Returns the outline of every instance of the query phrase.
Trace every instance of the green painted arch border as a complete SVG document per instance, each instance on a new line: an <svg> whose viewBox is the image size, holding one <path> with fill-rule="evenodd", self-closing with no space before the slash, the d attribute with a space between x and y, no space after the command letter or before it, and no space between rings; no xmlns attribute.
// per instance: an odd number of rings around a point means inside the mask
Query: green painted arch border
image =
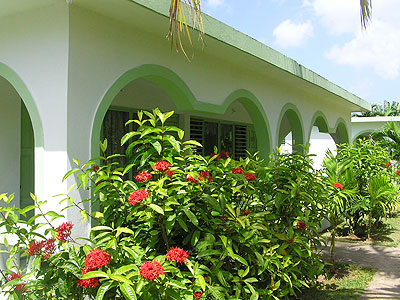
<svg viewBox="0 0 400 300"><path fill-rule="evenodd" d="M335 140L336 144L350 143L350 137L348 128L346 123L344 119L342 118L338 118L336 123L335 126L337 138L339 140Z"/></svg>
<svg viewBox="0 0 400 300"><path fill-rule="evenodd" d="M43 128L40 116L35 102L30 92L25 84L15 71L6 65L0 62L0 76L4 78L12 85L19 95L24 103L28 111L32 124L34 132L35 147L44 147L44 141Z"/></svg>
<svg viewBox="0 0 400 300"><path fill-rule="evenodd" d="M276 147L280 147L280 139L279 135L283 118L285 114L289 113L288 118L290 125L292 129L292 139L294 139L296 143L294 151L303 152L303 148L297 147L296 146L304 145L305 139L304 124L300 113L297 106L291 103L286 103L283 107L280 114L277 125L276 132Z"/></svg>
<svg viewBox="0 0 400 300"><path fill-rule="evenodd" d="M357 141L357 139L359 139L361 135L363 135L367 133L371 133L375 130L371 129L367 129L363 130L357 133L352 140L353 143Z"/></svg>
<svg viewBox="0 0 400 300"><path fill-rule="evenodd" d="M19 75L12 69L8 66L0 62L0 76L7 80L13 87L19 95L26 107L32 124L34 136L34 192L40 200L42 196L44 187L44 164L43 166L44 158L44 136L42 123L38 109L32 95L28 89L26 85Z"/></svg>
<svg viewBox="0 0 400 300"><path fill-rule="evenodd" d="M243 89L237 90L230 94L224 101L222 105L207 103L198 101L190 89L182 79L173 71L163 66L150 64L145 64L127 71L118 78L116 80L106 92L97 109L94 117L91 134L91 153L92 157L99 157L99 145L102 123L106 113L112 102L121 89L133 81L140 78L148 79L157 84L168 94L176 106L178 110L186 112L209 113L224 114L229 107L233 102L238 101L245 107L252 119L256 132L258 146L260 154L263 158L267 158L271 150L271 135L268 120L261 104L257 97L249 91Z"/></svg>

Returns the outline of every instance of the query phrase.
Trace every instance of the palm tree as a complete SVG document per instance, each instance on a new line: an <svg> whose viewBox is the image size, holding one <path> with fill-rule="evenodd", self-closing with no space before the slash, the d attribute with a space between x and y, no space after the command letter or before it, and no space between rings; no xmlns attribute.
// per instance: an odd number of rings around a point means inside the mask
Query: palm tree
<svg viewBox="0 0 400 300"><path fill-rule="evenodd" d="M399 162L400 158L400 126L395 122L387 122L385 126L380 130L372 133L372 137L376 140L379 140L383 146L387 147L391 155L392 159L398 160Z"/></svg>
<svg viewBox="0 0 400 300"><path fill-rule="evenodd" d="M204 31L201 12L201 4L202 0L171 0L170 9L170 24L168 37L170 38L173 46L175 39L176 50L181 49L184 54L188 58L182 43L181 32L186 36L192 46L192 41L188 25L188 18L186 13L189 12L189 19L191 16L192 22L192 27L198 30L201 40L203 40ZM367 25L370 21L372 16L372 0L360 0L360 9L361 23L363 28L366 29Z"/></svg>

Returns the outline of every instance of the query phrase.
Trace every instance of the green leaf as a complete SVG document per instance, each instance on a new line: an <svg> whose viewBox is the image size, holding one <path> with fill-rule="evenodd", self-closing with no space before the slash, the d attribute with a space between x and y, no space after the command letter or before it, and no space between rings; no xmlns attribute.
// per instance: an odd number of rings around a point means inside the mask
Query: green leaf
<svg viewBox="0 0 400 300"><path fill-rule="evenodd" d="M115 230L117 231L116 237L118 237L121 233L125 233L134 235L135 234L134 231L128 228L124 227L119 227Z"/></svg>
<svg viewBox="0 0 400 300"><path fill-rule="evenodd" d="M193 246L195 246L199 240L200 236L200 232L201 231L197 230L193 233L191 240L192 247Z"/></svg>
<svg viewBox="0 0 400 300"><path fill-rule="evenodd" d="M192 223L196 226L198 226L198 220L196 216L187 208L183 208L183 210L186 215Z"/></svg>
<svg viewBox="0 0 400 300"><path fill-rule="evenodd" d="M107 291L109 290L112 284L113 283L108 281L104 283L99 287L99 288L96 295L96 300L102 300Z"/></svg>
<svg viewBox="0 0 400 300"><path fill-rule="evenodd" d="M185 222L182 218L178 216L177 218L176 218L179 224L182 228L183 229L187 232L189 231L189 230L186 223Z"/></svg>
<svg viewBox="0 0 400 300"><path fill-rule="evenodd" d="M61 295L62 296L65 298L67 297L67 286L65 278L63 278L59 277L58 280L57 288Z"/></svg>
<svg viewBox="0 0 400 300"><path fill-rule="evenodd" d="M86 223L84 222L86 221L88 216L86 211L84 210L80 210L80 211L82 218L82 223Z"/></svg>
<svg viewBox="0 0 400 300"><path fill-rule="evenodd" d="M107 139L105 138L103 142L100 142L100 147L102 152L105 153L107 149L108 143Z"/></svg>
<svg viewBox="0 0 400 300"><path fill-rule="evenodd" d="M186 287L182 282L175 280L170 279L167 283L167 284L180 289L186 289Z"/></svg>
<svg viewBox="0 0 400 300"><path fill-rule="evenodd" d="M180 152L180 143L177 141L176 140L174 136L169 135L167 136L166 137L166 138L168 141L173 147L177 152Z"/></svg>
<svg viewBox="0 0 400 300"><path fill-rule="evenodd" d="M129 285L125 283L123 283L119 285L121 291L125 298L125 299L130 300L137 300L137 297L134 289Z"/></svg>
<svg viewBox="0 0 400 300"><path fill-rule="evenodd" d="M162 146L160 142L158 141L154 141L156 142L151 142L151 143L158 153L160 155L162 150Z"/></svg>
<svg viewBox="0 0 400 300"><path fill-rule="evenodd" d="M196 275L197 281L203 291L206 289L206 283L204 277L201 275Z"/></svg>
<svg viewBox="0 0 400 300"><path fill-rule="evenodd" d="M82 276L82 279L96 278L98 277L109 278L109 274L108 276L105 272L99 271L91 271Z"/></svg>
<svg viewBox="0 0 400 300"><path fill-rule="evenodd" d="M71 175L81 170L78 168L74 168L76 169L73 169L67 172L64 176L62 180L62 181L66 181L64 180L66 179Z"/></svg>
<svg viewBox="0 0 400 300"><path fill-rule="evenodd" d="M110 274L109 277L111 279L115 281L116 281L128 284L129 285L133 285L133 284L129 279L122 275L120 275Z"/></svg>
<svg viewBox="0 0 400 300"><path fill-rule="evenodd" d="M248 266L248 264L246 260L242 257L236 254L232 254L231 257L236 260L245 265Z"/></svg>
<svg viewBox="0 0 400 300"><path fill-rule="evenodd" d="M128 140L135 136L141 134L138 132L129 132L123 136L121 140L121 146L125 144ZM105 152L104 150L103 152Z"/></svg>
<svg viewBox="0 0 400 300"><path fill-rule="evenodd" d="M113 228L106 226L97 226L90 229L92 231L107 230L112 231L113 229Z"/></svg>
<svg viewBox="0 0 400 300"><path fill-rule="evenodd" d="M205 194L204 197L207 204L213 209L221 213L223 213L223 209L221 207L219 202L214 198L207 194Z"/></svg>
<svg viewBox="0 0 400 300"><path fill-rule="evenodd" d="M123 274L133 269L137 269L137 265L135 264L131 264L129 265L123 266L117 269L115 273L118 275Z"/></svg>
<svg viewBox="0 0 400 300"><path fill-rule="evenodd" d="M149 204L148 206L152 209L160 214L164 215L164 210L159 206L155 204Z"/></svg>

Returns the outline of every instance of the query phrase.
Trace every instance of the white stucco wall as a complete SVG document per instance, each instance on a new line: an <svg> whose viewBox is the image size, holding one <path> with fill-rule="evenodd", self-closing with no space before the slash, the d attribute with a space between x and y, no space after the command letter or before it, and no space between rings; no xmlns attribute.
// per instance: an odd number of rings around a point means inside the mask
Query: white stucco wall
<svg viewBox="0 0 400 300"><path fill-rule="evenodd" d="M312 159L313 159L314 164L313 164L315 169L321 169L323 161L328 150L329 150L334 154L336 154L336 150L337 148L335 142L332 138L328 133L320 133L318 127L314 126L312 130L310 141L309 153L315 155Z"/></svg>

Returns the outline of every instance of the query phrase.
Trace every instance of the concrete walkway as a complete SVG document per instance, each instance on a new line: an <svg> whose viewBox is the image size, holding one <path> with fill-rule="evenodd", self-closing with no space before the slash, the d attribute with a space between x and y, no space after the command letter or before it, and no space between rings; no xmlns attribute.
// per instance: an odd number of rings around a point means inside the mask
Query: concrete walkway
<svg viewBox="0 0 400 300"><path fill-rule="evenodd" d="M370 245L363 245L352 243L337 242L335 254L335 262L346 264L353 264L365 267L377 269L377 272L369 286L361 298L361 300L377 299L378 300L400 299L400 248L393 248ZM328 260L329 254L329 249L324 247L323 252L324 257Z"/></svg>

